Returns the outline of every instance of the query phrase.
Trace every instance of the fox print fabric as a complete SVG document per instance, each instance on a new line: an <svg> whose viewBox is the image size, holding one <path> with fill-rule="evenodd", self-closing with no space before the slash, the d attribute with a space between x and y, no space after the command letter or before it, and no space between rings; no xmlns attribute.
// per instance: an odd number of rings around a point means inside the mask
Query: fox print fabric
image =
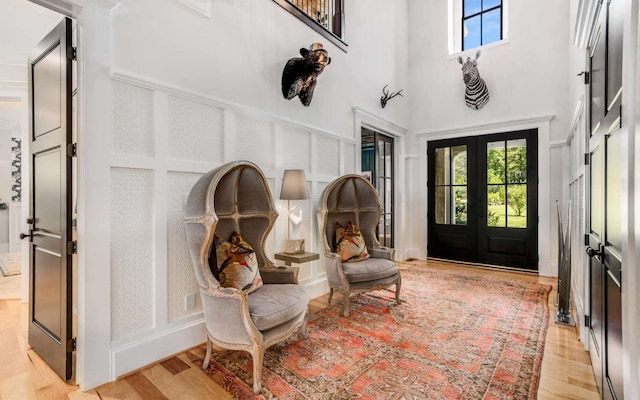
<svg viewBox="0 0 640 400"><path fill-rule="evenodd" d="M341 224L337 223L338 227L336 231L336 252L341 258L343 262L352 262L364 260L369 257L364 239L358 226L351 221L350 220L344 228Z"/></svg>
<svg viewBox="0 0 640 400"><path fill-rule="evenodd" d="M253 248L243 239L239 233L233 232L228 242L217 235L214 236L214 243L216 251L217 269L214 275L221 285L221 286L235 288L250 293L261 287L263 283L259 272L257 259Z"/></svg>

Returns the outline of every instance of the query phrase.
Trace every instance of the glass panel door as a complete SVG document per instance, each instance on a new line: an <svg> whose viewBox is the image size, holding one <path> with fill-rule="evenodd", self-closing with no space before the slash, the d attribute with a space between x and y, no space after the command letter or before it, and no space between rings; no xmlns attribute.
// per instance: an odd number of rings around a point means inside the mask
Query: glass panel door
<svg viewBox="0 0 640 400"><path fill-rule="evenodd" d="M376 190L382 206L382 213L376 232L378 240L382 246L393 247L393 208L394 186L393 182L394 176L394 159L393 138L372 130L366 128L362 128L361 166L363 175L369 178L372 184Z"/></svg>

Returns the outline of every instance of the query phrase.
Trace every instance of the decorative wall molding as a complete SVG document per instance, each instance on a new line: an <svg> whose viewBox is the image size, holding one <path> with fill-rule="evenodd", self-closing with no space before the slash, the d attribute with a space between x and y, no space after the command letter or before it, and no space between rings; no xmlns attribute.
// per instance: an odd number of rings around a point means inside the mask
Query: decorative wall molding
<svg viewBox="0 0 640 400"><path fill-rule="evenodd" d="M187 7L199 13L208 18L211 18L212 14L212 0L175 0Z"/></svg>
<svg viewBox="0 0 640 400"><path fill-rule="evenodd" d="M375 114L358 107L353 107L354 116L354 120L357 128L359 121L361 126L364 126L381 130L394 136L405 136L408 131L407 129L390 121L384 119Z"/></svg>
<svg viewBox="0 0 640 400"><path fill-rule="evenodd" d="M416 134L418 139L426 138L429 140L435 140L447 138L479 135L487 133L494 133L503 132L512 129L517 129L524 126L535 126L544 123L549 123L555 117L552 115L529 118L517 119L505 121L488 123L436 131L426 132Z"/></svg>
<svg viewBox="0 0 640 400"><path fill-rule="evenodd" d="M561 148L569 145L570 144L566 141L551 141L549 144L549 148Z"/></svg>
<svg viewBox="0 0 640 400"><path fill-rule="evenodd" d="M112 79L118 81L145 88L162 91L175 96L232 111L242 114L247 114L260 119L271 122L276 122L291 126L308 131L315 134L327 136L351 143L358 143L352 138L338 135L333 132L285 118L273 113L266 112L263 110L232 102L202 93L178 86L140 76L140 75L119 69L112 69Z"/></svg>
<svg viewBox="0 0 640 400"><path fill-rule="evenodd" d="M568 144L570 143L574 132L576 131L577 125L583 116L584 110L585 108L584 95L581 95L577 103L573 113L571 123L569 128L567 137L566 142Z"/></svg>
<svg viewBox="0 0 640 400"><path fill-rule="evenodd" d="M601 0L579 0L573 36L573 42L576 47L587 48L589 43L593 26Z"/></svg>
<svg viewBox="0 0 640 400"><path fill-rule="evenodd" d="M28 86L28 83L24 81L14 81L0 80L0 90L8 89L19 90L27 90Z"/></svg>

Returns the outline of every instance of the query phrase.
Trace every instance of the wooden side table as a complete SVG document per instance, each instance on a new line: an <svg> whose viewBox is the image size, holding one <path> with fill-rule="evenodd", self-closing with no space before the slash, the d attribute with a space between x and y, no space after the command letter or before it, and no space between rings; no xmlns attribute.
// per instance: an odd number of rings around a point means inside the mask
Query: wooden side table
<svg viewBox="0 0 640 400"><path fill-rule="evenodd" d="M318 253L305 252L299 254L279 253L275 253L275 259L279 260L284 261L286 266L291 266L291 263L295 263L298 264L316 260L320 259Z"/></svg>

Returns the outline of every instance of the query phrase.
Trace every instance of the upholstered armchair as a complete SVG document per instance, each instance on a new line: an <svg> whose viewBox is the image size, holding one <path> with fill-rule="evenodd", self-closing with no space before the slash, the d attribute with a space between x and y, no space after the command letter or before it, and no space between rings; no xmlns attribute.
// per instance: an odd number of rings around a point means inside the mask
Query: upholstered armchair
<svg viewBox="0 0 640 400"><path fill-rule="evenodd" d="M265 278L262 286L250 292L232 287L223 287L212 271L218 272L214 238L229 238L235 230L253 248L260 269L274 268L274 263L265 255L265 242L278 216L269 187L262 172L255 164L244 160L226 164L203 175L193 187L187 199L185 221L187 238L201 297L207 335L207 351L202 367L208 368L213 346L220 349L243 350L249 352L253 360L253 389L257 394L261 389L261 372L265 348L287 338L300 328L303 336L307 337L308 305L310 298L306 288L295 284L270 284Z"/></svg>
<svg viewBox="0 0 640 400"><path fill-rule="evenodd" d="M376 236L376 227L380 219L382 212L378 196L374 187L365 179L358 175L347 175L339 178L327 186L322 195L320 209L318 213L320 236L323 243L327 275L330 291L328 301L331 302L334 290L342 291L345 318L349 315L350 294L361 293L384 288L395 285L395 301L400 304L401 277L397 265L394 261L394 249L381 246ZM339 227L347 225L350 221L358 226L367 249L369 258L353 262L343 262L342 257L335 251L336 232Z"/></svg>

